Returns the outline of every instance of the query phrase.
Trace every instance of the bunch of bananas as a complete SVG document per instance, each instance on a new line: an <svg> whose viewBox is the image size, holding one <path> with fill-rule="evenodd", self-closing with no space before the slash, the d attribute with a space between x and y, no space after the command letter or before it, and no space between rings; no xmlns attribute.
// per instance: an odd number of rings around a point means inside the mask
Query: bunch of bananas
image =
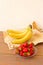
<svg viewBox="0 0 43 65"><path fill-rule="evenodd" d="M29 40L30 40L30 39L32 36L32 29L29 25L24 31L19 31L11 30L7 30L8 35L13 38L12 43L13 44L20 44L25 42Z"/></svg>

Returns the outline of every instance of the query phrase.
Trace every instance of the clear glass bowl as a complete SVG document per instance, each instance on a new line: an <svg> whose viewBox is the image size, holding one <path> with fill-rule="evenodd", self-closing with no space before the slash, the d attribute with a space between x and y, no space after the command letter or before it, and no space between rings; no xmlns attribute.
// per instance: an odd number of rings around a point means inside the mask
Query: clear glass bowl
<svg viewBox="0 0 43 65"><path fill-rule="evenodd" d="M29 58L34 57L37 53L37 49L38 48L34 47L34 54L30 56L27 57L21 56L18 54L16 55L24 58Z"/></svg>

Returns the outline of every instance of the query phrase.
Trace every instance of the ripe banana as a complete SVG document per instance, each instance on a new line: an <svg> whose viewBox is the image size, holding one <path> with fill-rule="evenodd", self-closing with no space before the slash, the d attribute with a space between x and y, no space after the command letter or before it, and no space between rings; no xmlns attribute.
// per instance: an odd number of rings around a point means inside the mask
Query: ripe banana
<svg viewBox="0 0 43 65"><path fill-rule="evenodd" d="M11 34L15 33L13 34L19 34L23 32L19 31L9 29L8 31L7 29L7 33L13 33Z"/></svg>
<svg viewBox="0 0 43 65"><path fill-rule="evenodd" d="M30 29L30 31L29 29L27 33L23 38L19 39L14 39L12 42L12 44L20 44L25 42L29 40L30 40L30 39L32 36L32 29Z"/></svg>
<svg viewBox="0 0 43 65"><path fill-rule="evenodd" d="M7 31L9 36L13 38L19 39L20 38L24 37L30 29L30 27L28 27L25 31L20 33L21 32L16 31L14 32L11 30L9 30ZM18 33L15 33L16 32Z"/></svg>

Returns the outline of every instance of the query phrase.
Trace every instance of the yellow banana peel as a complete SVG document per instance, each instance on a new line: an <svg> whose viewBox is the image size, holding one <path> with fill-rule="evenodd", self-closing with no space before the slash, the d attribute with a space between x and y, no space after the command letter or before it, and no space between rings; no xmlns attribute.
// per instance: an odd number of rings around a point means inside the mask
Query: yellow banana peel
<svg viewBox="0 0 43 65"><path fill-rule="evenodd" d="M15 31L11 30L7 30L8 35L13 38L18 39L22 38L23 37L24 37L31 28L29 26L28 28L23 31L25 32Z"/></svg>
<svg viewBox="0 0 43 65"><path fill-rule="evenodd" d="M31 39L32 35L32 29L30 29L30 31L29 29L27 33L23 38L19 39L14 39L12 42L12 44L21 44Z"/></svg>

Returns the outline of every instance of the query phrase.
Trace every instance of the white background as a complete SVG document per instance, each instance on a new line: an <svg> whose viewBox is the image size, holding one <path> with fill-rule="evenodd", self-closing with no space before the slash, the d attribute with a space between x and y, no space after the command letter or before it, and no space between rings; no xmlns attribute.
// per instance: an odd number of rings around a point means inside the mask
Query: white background
<svg viewBox="0 0 43 65"><path fill-rule="evenodd" d="M43 29L43 0L0 0L0 30L14 29L24 28L25 27L29 25L29 23L34 22L32 21L36 21Z"/></svg>

